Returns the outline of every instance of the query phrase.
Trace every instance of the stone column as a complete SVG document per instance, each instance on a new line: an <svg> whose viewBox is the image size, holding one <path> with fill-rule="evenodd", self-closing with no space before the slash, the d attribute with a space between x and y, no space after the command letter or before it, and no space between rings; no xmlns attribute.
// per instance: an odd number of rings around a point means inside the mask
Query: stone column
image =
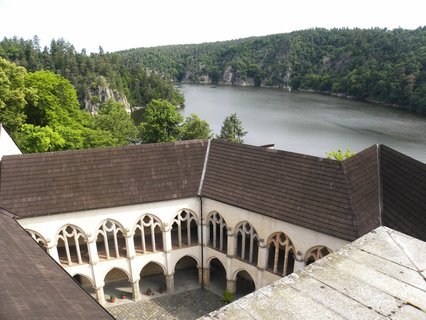
<svg viewBox="0 0 426 320"><path fill-rule="evenodd" d="M50 239L46 239L47 243L46 245L46 249L49 255L59 264L60 264L60 262L57 247L56 243L53 243Z"/></svg>
<svg viewBox="0 0 426 320"><path fill-rule="evenodd" d="M258 287L257 289L263 286L264 274L265 268L266 270L267 257L268 249L263 239L260 239L259 244L258 258L257 267L257 281Z"/></svg>
<svg viewBox="0 0 426 320"><path fill-rule="evenodd" d="M228 289L231 293L235 294L236 292L236 280L231 280L227 279L227 291Z"/></svg>
<svg viewBox="0 0 426 320"><path fill-rule="evenodd" d="M302 260L295 260L294 263L294 267L293 272L295 272L299 270L304 268L305 266L305 262Z"/></svg>
<svg viewBox="0 0 426 320"><path fill-rule="evenodd" d="M174 274L169 274L171 275L165 275L166 280L167 292L172 293L174 293L175 288L174 287Z"/></svg>
<svg viewBox="0 0 426 320"><path fill-rule="evenodd" d="M202 276L202 285L205 287L209 287L210 285L210 267L205 267L207 268L202 268L203 271Z"/></svg>
<svg viewBox="0 0 426 320"><path fill-rule="evenodd" d="M104 294L104 285L102 284L103 285L95 288L96 292L96 298L98 302L102 305L105 305L106 303L105 297Z"/></svg>
<svg viewBox="0 0 426 320"><path fill-rule="evenodd" d="M89 257L90 263L93 265L97 264L99 262L99 258L97 250L96 241L96 237L94 237L91 239L89 238L87 242Z"/></svg>
<svg viewBox="0 0 426 320"><path fill-rule="evenodd" d="M227 256L232 257L236 256L235 255L236 247L236 236L231 233L232 229L228 227L228 234L227 232L228 239Z"/></svg>
<svg viewBox="0 0 426 320"><path fill-rule="evenodd" d="M139 285L139 281L140 279L135 280L135 279L132 281L130 281L132 289L132 300L137 301L141 299L141 297Z"/></svg>
<svg viewBox="0 0 426 320"><path fill-rule="evenodd" d="M136 255L136 251L135 250L133 233L130 232L130 230L126 229L126 233L125 238L127 253L127 258L133 259Z"/></svg>

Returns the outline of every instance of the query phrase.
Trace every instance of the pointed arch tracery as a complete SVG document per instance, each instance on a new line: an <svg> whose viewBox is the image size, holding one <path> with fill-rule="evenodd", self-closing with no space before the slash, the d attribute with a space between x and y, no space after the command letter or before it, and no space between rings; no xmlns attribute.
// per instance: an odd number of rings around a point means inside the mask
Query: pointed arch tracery
<svg viewBox="0 0 426 320"><path fill-rule="evenodd" d="M87 237L85 233L79 228L73 225L66 225L61 227L57 234L57 248L59 259L61 264L65 265L80 264L89 263L89 258L87 241Z"/></svg>
<svg viewBox="0 0 426 320"><path fill-rule="evenodd" d="M209 227L208 234L209 236L208 241L208 245L217 250L222 252L226 252L228 243L227 229L227 225L225 221L221 215L217 212L213 212L208 219L208 229Z"/></svg>
<svg viewBox="0 0 426 320"><path fill-rule="evenodd" d="M268 255L267 264L267 270L280 275L285 276L293 272L294 267L295 255L295 250L293 245L290 239L285 233L281 232L276 232L270 236L267 242Z"/></svg>
<svg viewBox="0 0 426 320"><path fill-rule="evenodd" d="M43 236L39 233L33 230L29 229L25 229L25 230L37 243L41 247L46 251L47 249L47 242Z"/></svg>
<svg viewBox="0 0 426 320"><path fill-rule="evenodd" d="M108 260L116 258L121 258L126 257L127 250L126 249L126 245L124 228L117 222L111 219L107 219L101 223L97 231L96 244L98 254L100 259L104 259Z"/></svg>
<svg viewBox="0 0 426 320"><path fill-rule="evenodd" d="M163 237L162 235L163 229L161 221L156 217L149 214L145 214L139 218L138 222L137 222L134 235L133 234L134 239L136 254L145 254L147 253L163 251Z"/></svg>
<svg viewBox="0 0 426 320"><path fill-rule="evenodd" d="M198 221L197 217L193 213L188 210L181 210L175 217L173 221L171 231L172 241L172 245L173 249L181 248L183 247L197 245L199 244L198 233Z"/></svg>
<svg viewBox="0 0 426 320"><path fill-rule="evenodd" d="M306 266L324 257L333 251L325 246L316 246L312 248L306 253L304 261Z"/></svg>
<svg viewBox="0 0 426 320"><path fill-rule="evenodd" d="M241 259L246 261L251 264L257 264L259 245L259 237L254 227L248 222L242 222L236 229L237 244L236 251L236 256Z"/></svg>

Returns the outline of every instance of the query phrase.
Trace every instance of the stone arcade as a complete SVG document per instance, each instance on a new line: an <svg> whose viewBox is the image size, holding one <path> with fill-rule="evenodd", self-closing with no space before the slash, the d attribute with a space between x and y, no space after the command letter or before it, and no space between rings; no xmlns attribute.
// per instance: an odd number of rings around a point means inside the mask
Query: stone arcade
<svg viewBox="0 0 426 320"><path fill-rule="evenodd" d="M7 224L14 224L13 219L71 275L95 295L100 304L106 304L104 288L118 280L127 279L132 299L139 300L144 288L144 279L154 275L162 277L161 283L170 293L177 289L175 275L182 269L192 268L197 274L198 282L206 288L213 284L210 275L221 269L223 273L223 287L235 292L258 289L304 267L380 226L386 226L422 240L426 239L425 195L426 165L383 145L375 145L342 162L276 150L215 140L191 141L89 150L6 156L2 157L0 173L0 206L2 210L3 229L12 230ZM65 299L76 289L66 289L71 286L63 275L64 280L54 283L65 288L54 299ZM24 241L26 235L18 234L16 239L3 239L1 257L6 255L5 247ZM11 256L3 258L3 270L26 260L25 255L18 258ZM22 285L40 285L42 278L26 284L23 277ZM51 271L60 278L61 269L54 266ZM7 311L19 318L21 313L12 308ZM102 312L102 308L91 305L92 312ZM38 249L30 242L28 252ZM42 273L48 276L49 271L42 267ZM42 253L37 253L37 259L43 260ZM13 238L19 230L8 235Z"/></svg>

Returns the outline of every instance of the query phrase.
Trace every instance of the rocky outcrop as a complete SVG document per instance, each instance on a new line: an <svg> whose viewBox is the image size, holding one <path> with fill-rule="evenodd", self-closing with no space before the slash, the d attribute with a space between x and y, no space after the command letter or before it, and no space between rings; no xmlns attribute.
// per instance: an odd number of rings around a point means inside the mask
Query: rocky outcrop
<svg viewBox="0 0 426 320"><path fill-rule="evenodd" d="M99 110L100 105L110 99L114 100L123 104L130 114L131 108L126 96L110 88L109 84L105 78L99 75L93 82L91 86L87 95L84 100L84 109L92 114L96 114Z"/></svg>

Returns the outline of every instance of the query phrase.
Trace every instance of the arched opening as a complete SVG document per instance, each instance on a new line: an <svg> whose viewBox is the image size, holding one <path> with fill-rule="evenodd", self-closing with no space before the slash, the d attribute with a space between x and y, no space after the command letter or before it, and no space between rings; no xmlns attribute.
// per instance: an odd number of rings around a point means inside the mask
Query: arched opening
<svg viewBox="0 0 426 320"><path fill-rule="evenodd" d="M249 273L245 270L242 270L237 273L236 278L236 289L235 298L237 299L242 297L254 291L255 289L255 284L252 278Z"/></svg>
<svg viewBox="0 0 426 320"><path fill-rule="evenodd" d="M89 294L94 298L96 299L96 292L91 280L86 276L81 274L77 274L73 276L73 279Z"/></svg>
<svg viewBox="0 0 426 320"><path fill-rule="evenodd" d="M108 260L118 258L125 258L127 253L124 232L123 228L119 224L112 220L108 219L103 222L99 228L97 232L96 244L97 248L98 255L100 260Z"/></svg>
<svg viewBox="0 0 426 320"><path fill-rule="evenodd" d="M132 290L127 273L122 270L117 268L114 268L108 272L105 277L104 281L105 285L104 288L104 292L106 296L106 300L110 302L110 298L113 294L119 300L124 292L126 299L131 299L132 294Z"/></svg>
<svg viewBox="0 0 426 320"><path fill-rule="evenodd" d="M175 267L174 281L175 291L178 292L194 289L200 287L198 276L198 264L195 258L188 256L183 256L177 263Z"/></svg>
<svg viewBox="0 0 426 320"><path fill-rule="evenodd" d="M259 243L259 238L257 233L253 226L249 222L244 222L236 229L237 237L236 257L249 263L255 265L257 264Z"/></svg>
<svg viewBox="0 0 426 320"><path fill-rule="evenodd" d="M220 260L216 258L213 258L210 262L209 267L210 265L210 283L209 287L212 291L221 296L223 296L225 290L227 285L226 272L225 268Z"/></svg>
<svg viewBox="0 0 426 320"><path fill-rule="evenodd" d="M135 250L137 255L143 254L163 251L163 239L162 232L161 223L158 218L151 215L143 215L139 220L137 224L134 236Z"/></svg>
<svg viewBox="0 0 426 320"><path fill-rule="evenodd" d="M174 218L171 230L172 242L172 248L176 249L189 246L194 246L199 244L198 233L198 223L197 219L195 215L188 211L183 210Z"/></svg>
<svg viewBox="0 0 426 320"><path fill-rule="evenodd" d="M208 218L209 234L208 245L213 248L221 252L227 252L227 245L228 241L227 230L227 226L225 221L219 213L215 212Z"/></svg>
<svg viewBox="0 0 426 320"><path fill-rule="evenodd" d="M143 267L140 273L139 287L142 294L148 296L155 295L163 293L167 291L164 270L160 265L154 262L150 262Z"/></svg>
<svg viewBox="0 0 426 320"><path fill-rule="evenodd" d="M66 225L59 230L57 237L57 248L59 260L62 265L66 266L70 266L74 264L82 264L89 263L89 258L87 242L87 238L81 229L71 225Z"/></svg>
<svg viewBox="0 0 426 320"><path fill-rule="evenodd" d="M27 233L31 236L42 249L47 252L47 243L43 236L39 233L35 231L27 229L25 229Z"/></svg>
<svg viewBox="0 0 426 320"><path fill-rule="evenodd" d="M330 250L330 249L324 246L317 246L310 249L305 256L305 264L306 266L324 257L333 251Z"/></svg>
<svg viewBox="0 0 426 320"><path fill-rule="evenodd" d="M295 259L294 254L294 247L291 241L288 236L281 232L277 232L270 236L268 243L268 251L267 270L276 274L280 275L285 276L293 272L294 268L294 263Z"/></svg>

